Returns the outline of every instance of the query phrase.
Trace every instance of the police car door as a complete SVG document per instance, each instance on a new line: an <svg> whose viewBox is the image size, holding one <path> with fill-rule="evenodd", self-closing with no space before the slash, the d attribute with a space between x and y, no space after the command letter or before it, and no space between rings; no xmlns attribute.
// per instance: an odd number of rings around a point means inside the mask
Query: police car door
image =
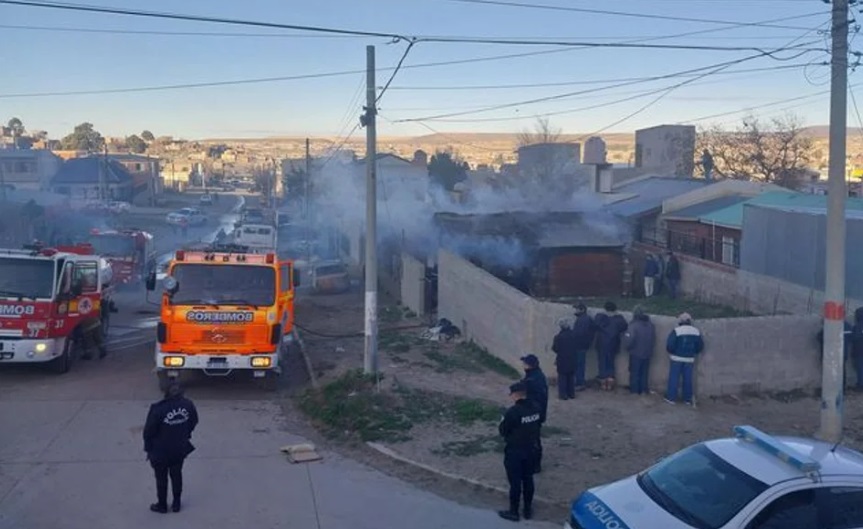
<svg viewBox="0 0 863 529"><path fill-rule="evenodd" d="M831 529L829 522L829 512L826 500L827 487L822 484L817 484L810 482L780 489L770 489L744 509L726 527L749 529ZM845 526L844 529L857 529L852 526Z"/></svg>

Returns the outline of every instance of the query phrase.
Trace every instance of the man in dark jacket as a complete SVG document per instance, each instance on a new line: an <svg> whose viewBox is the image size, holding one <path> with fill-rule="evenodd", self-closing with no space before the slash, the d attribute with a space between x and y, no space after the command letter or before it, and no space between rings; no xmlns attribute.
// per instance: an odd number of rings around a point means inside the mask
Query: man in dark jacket
<svg viewBox="0 0 863 529"><path fill-rule="evenodd" d="M605 313L601 313L596 316L595 321L597 328L596 346L598 358L599 371L598 378L603 390L609 391L614 389L615 379L615 358L620 349L622 336L626 332L628 325L623 316L618 313L616 304L610 301L605 304Z"/></svg>
<svg viewBox="0 0 863 529"><path fill-rule="evenodd" d="M529 354L521 358L524 367L525 375L522 381L525 385L526 389L526 398L534 402L538 407L540 414L540 425L546 421L548 401L548 386L546 377L540 367L539 359L534 354ZM542 448L541 439L537 438L535 473L541 473Z"/></svg>
<svg viewBox="0 0 863 529"><path fill-rule="evenodd" d="M673 404L677 402L678 388L682 380L683 401L688 405L695 407L693 388L694 367L696 358L702 351L704 347L703 337L698 329L693 325L691 315L684 313L678 317L678 326L669 333L666 344L666 349L670 356L670 367L667 390L665 398L666 402Z"/></svg>
<svg viewBox="0 0 863 529"><path fill-rule="evenodd" d="M593 319L587 312L587 307L583 304L578 304L575 308L575 320L572 327L573 343L576 351L575 355L576 359L575 368L575 391L583 391L586 387L586 374L585 370L587 353L593 343L596 332L596 326Z"/></svg>
<svg viewBox="0 0 863 529"><path fill-rule="evenodd" d="M660 273L660 268L655 257L652 253L648 253L646 259L643 272L644 280L644 293L646 298L652 297L655 292L656 280Z"/></svg>
<svg viewBox="0 0 863 529"><path fill-rule="evenodd" d="M640 307L636 307L633 312L633 318L624 336L625 347L629 354L630 376L630 393L635 394L649 394L649 364L655 347L656 335L655 328L649 317Z"/></svg>
<svg viewBox="0 0 863 529"><path fill-rule="evenodd" d="M167 386L164 399L150 406L143 433L144 449L155 473L157 492L157 502L149 507L152 512L167 513L167 492L169 475L173 494L172 512L179 512L181 508L182 480L182 468L185 459L195 448L190 441L191 435L198 422L198 415L194 404L183 396L182 388L176 381Z"/></svg>
<svg viewBox="0 0 863 529"><path fill-rule="evenodd" d="M677 296L679 283L681 278L681 273L680 262L673 252L669 251L668 254L665 270L665 276L669 289L669 295L671 299L676 299Z"/></svg>
<svg viewBox="0 0 863 529"><path fill-rule="evenodd" d="M575 398L575 387L576 349L573 332L569 320L563 319L559 321L560 330L553 340L552 351L556 354L555 363L558 379L558 395L560 400L567 400Z"/></svg>
<svg viewBox="0 0 863 529"><path fill-rule="evenodd" d="M498 513L502 518L513 521L519 521L519 506L523 495L524 519L532 519L532 504L534 493L534 485L533 474L535 473L536 451L540 436L541 415L537 404L527 397L528 387L524 382L518 382L510 386L510 396L514 403L505 413L499 425L499 434L505 439L504 464L509 484L509 509Z"/></svg>

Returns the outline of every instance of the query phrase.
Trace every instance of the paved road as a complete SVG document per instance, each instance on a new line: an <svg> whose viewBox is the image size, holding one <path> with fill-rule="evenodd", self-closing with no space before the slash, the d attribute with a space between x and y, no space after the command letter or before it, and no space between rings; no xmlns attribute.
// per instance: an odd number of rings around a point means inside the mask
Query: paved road
<svg viewBox="0 0 863 529"><path fill-rule="evenodd" d="M0 369L0 529L146 529L157 527L182 528L277 528L374 529L407 527L419 529L468 528L487 529L513 526L490 512L456 504L328 452L323 462L292 466L279 452L279 446L304 441L286 429L274 394L263 392L248 380L199 379L192 382L187 393L199 406L201 422L193 440L198 448L187 462L185 506L183 513L162 515L152 513L146 508L154 499L154 484L142 450L141 433L148 404L159 397L152 368L152 345L144 343L153 333L142 320L153 317L137 313L147 309L141 298L131 294L113 323L126 331L110 333L111 355L103 361L78 362L67 375L58 376L36 369L10 368ZM535 523L522 526L550 528L557 525Z"/></svg>

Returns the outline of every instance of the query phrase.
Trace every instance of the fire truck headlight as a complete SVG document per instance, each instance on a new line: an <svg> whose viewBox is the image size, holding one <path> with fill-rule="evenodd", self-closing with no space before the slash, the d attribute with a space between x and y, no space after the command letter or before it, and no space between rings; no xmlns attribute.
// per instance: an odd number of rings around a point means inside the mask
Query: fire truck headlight
<svg viewBox="0 0 863 529"><path fill-rule="evenodd" d="M45 343L37 343L35 346L35 352L38 353L42 353L46 351L47 349L47 344Z"/></svg>
<svg viewBox="0 0 863 529"><path fill-rule="evenodd" d="M271 366L271 359L268 357L251 357L251 363L252 367L259 368L266 368Z"/></svg>
<svg viewBox="0 0 863 529"><path fill-rule="evenodd" d="M164 363L165 367L182 367L184 364L184 358L176 356L168 356L164 358Z"/></svg>

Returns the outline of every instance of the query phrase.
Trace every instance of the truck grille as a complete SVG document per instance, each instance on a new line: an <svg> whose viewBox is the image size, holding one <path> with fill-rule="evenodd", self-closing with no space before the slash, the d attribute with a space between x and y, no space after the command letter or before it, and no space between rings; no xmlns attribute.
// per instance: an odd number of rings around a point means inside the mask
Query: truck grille
<svg viewBox="0 0 863 529"><path fill-rule="evenodd" d="M224 345L243 344L246 340L246 334L244 330L224 329L219 330L209 330L201 332L198 343L201 343L211 345Z"/></svg>

